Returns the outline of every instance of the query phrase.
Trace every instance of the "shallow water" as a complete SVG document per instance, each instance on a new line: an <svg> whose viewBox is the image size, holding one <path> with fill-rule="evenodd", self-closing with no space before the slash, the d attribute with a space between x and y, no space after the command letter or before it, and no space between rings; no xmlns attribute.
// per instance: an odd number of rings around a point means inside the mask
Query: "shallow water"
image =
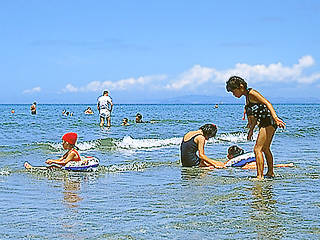
<svg viewBox="0 0 320 240"><path fill-rule="evenodd" d="M116 105L112 117L113 126L109 129L101 129L98 125L98 114L86 115L82 112L90 105L38 105L38 115L29 115L29 105L0 105L1 118L0 123L0 227L1 239L293 239L320 239L320 228L319 133L320 105L274 105L278 115L284 119L287 124L286 130L277 130L272 147L276 163L295 163L295 168L275 168L276 178L272 180L268 179L260 182L254 181L255 171L232 168L224 170L206 170L195 168L182 168L179 163L179 145L184 134L188 131L197 129L203 124L212 122L218 125L218 136L207 143L205 151L211 157L217 159L225 158L227 149L230 145L237 144L250 152L254 145L254 141L246 141L246 122L241 120L243 105L220 105L218 109L211 105ZM75 131L79 134L78 145L81 155L93 155L100 159L101 166L97 172L89 173L77 173L58 171L41 171L31 173L24 170L23 164L26 160L35 165L43 165L45 159L63 155L60 136L69 131ZM137 112L142 113L145 121L155 120L154 123L137 124L133 121ZM63 109L74 112L74 116L65 117L61 115ZM120 126L123 117L130 118L130 126ZM10 113L11 109L15 109L15 114ZM258 137L255 131L254 138Z"/></svg>

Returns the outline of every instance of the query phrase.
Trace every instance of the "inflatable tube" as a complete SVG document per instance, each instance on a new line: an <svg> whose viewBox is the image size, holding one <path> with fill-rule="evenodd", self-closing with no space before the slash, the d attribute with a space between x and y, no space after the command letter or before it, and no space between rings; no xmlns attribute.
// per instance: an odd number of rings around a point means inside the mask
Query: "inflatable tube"
<svg viewBox="0 0 320 240"><path fill-rule="evenodd" d="M234 158L233 158L226 163L226 167L242 167L248 163L250 163L256 161L254 153L246 153L241 155L240 155Z"/></svg>
<svg viewBox="0 0 320 240"><path fill-rule="evenodd" d="M81 161L71 161L61 168L64 170L73 171L94 171L98 168L99 164L99 160L96 158L91 156L87 156L85 157L81 157Z"/></svg>

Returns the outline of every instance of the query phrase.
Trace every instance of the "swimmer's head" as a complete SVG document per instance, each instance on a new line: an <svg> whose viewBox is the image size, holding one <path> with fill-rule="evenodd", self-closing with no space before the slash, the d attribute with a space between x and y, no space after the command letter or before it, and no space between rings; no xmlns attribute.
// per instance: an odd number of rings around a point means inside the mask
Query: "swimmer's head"
<svg viewBox="0 0 320 240"><path fill-rule="evenodd" d="M123 121L124 122L128 122L128 118L123 118L122 122Z"/></svg>
<svg viewBox="0 0 320 240"><path fill-rule="evenodd" d="M227 154L228 159L230 159L238 156L242 154L244 154L244 150L238 146L236 145L234 145L228 148L228 156Z"/></svg>
<svg viewBox="0 0 320 240"><path fill-rule="evenodd" d="M137 123L142 122L142 115L139 113L137 113L136 116L136 121Z"/></svg>
<svg viewBox="0 0 320 240"><path fill-rule="evenodd" d="M68 143L69 144L74 146L76 144L77 138L77 133L71 132L64 134L62 138L62 140Z"/></svg>
<svg viewBox="0 0 320 240"><path fill-rule="evenodd" d="M107 95L108 93L108 91L106 89L103 93L103 95Z"/></svg>
<svg viewBox="0 0 320 240"><path fill-rule="evenodd" d="M204 137L207 139L211 138L216 136L217 130L217 126L214 124L206 124L202 126L201 125L200 130L202 130Z"/></svg>
<svg viewBox="0 0 320 240"><path fill-rule="evenodd" d="M235 90L236 89L240 89L242 87L245 89L247 89L247 85L246 81L242 78L237 76L233 76L231 77L230 77L228 81L226 83L226 88L228 92L231 92Z"/></svg>

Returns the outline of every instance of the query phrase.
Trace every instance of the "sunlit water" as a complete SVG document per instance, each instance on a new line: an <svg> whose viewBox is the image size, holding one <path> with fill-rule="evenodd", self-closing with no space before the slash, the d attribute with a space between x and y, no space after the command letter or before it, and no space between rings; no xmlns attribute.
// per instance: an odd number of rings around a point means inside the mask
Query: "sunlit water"
<svg viewBox="0 0 320 240"><path fill-rule="evenodd" d="M112 117L113 126L109 129L101 129L98 125L98 114L86 115L82 112L90 105L43 105L39 104L37 115L30 115L28 105L0 105L0 227L1 239L320 239L320 183L319 178L320 154L319 134L320 105L274 105L278 114L288 124L285 130L277 130L272 147L276 163L294 163L294 168L275 168L276 179L257 182L251 178L257 174L254 170L244 170L233 168L211 171L195 168L182 168L179 162L179 145L184 134L188 131L197 129L205 123L214 123L218 125L218 136L207 143L205 150L210 157L216 159L225 159L227 148L236 143L248 151L253 149L254 141L246 141L246 122L242 120L243 105L221 105L216 109L211 105L116 105ZM26 172L23 167L25 160L35 165L44 165L45 159L63 155L60 136L69 131L77 132L79 136L78 143L80 154L95 156L100 159L101 166L96 173L77 173L57 171ZM141 112L145 121L155 120L155 123L134 124L136 112ZM65 117L61 115L63 109L74 112L74 116ZM123 117L130 118L130 126L120 126ZM15 109L15 113L11 115L11 109ZM254 138L258 137L255 131Z"/></svg>

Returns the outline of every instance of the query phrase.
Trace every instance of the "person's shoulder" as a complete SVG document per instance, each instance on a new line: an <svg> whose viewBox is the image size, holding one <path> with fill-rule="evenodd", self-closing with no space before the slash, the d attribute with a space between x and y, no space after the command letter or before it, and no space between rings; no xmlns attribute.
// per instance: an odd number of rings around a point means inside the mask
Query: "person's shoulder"
<svg viewBox="0 0 320 240"><path fill-rule="evenodd" d="M70 150L69 155L77 156L77 154L79 154L77 150L73 148L74 149Z"/></svg>
<svg viewBox="0 0 320 240"><path fill-rule="evenodd" d="M193 136L196 141L200 141L205 140L205 138L202 134L198 133L195 133L197 134L193 134L195 135Z"/></svg>
<svg viewBox="0 0 320 240"><path fill-rule="evenodd" d="M248 94L251 95L257 92L256 90L252 88L248 88Z"/></svg>
<svg viewBox="0 0 320 240"><path fill-rule="evenodd" d="M252 89L249 91L249 95L255 97L259 96L260 95L262 94L258 91L254 89Z"/></svg>

